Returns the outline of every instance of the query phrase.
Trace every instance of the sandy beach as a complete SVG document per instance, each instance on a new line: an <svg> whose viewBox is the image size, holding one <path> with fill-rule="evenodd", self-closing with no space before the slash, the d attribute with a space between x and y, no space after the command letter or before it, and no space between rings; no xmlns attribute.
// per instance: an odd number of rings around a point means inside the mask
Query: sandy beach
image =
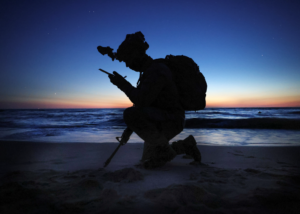
<svg viewBox="0 0 300 214"><path fill-rule="evenodd" d="M141 167L139 162L142 152L143 144L139 143L128 144L120 148L118 152L107 167L103 169L103 164L118 145L114 143L43 143L21 142L1 142L0 149L1 186L0 191L0 213L296 213L300 208L300 147L254 147L222 146L198 146L202 154L202 164L198 166L190 165L191 159L187 159L181 154L161 168L147 170Z"/></svg>

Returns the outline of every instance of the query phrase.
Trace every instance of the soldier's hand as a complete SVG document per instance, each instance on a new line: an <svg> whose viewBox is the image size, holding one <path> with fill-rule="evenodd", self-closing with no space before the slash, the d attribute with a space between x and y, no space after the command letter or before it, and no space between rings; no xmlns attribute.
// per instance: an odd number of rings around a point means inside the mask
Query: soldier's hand
<svg viewBox="0 0 300 214"><path fill-rule="evenodd" d="M119 86L123 84L125 82L127 82L124 77L123 77L115 71L113 71L113 74L115 75L109 75L110 80L114 85Z"/></svg>

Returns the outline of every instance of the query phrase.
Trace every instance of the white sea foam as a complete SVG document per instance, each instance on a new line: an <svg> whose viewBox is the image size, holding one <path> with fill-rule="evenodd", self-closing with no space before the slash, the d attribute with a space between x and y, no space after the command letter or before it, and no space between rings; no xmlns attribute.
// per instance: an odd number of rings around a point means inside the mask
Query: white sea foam
<svg viewBox="0 0 300 214"><path fill-rule="evenodd" d="M17 140L47 142L90 142L94 143L113 142L117 142L115 137L120 136L126 125L123 120L123 109L49 109L47 110L2 110L0 113L0 140ZM190 111L186 112L186 120L194 119L209 122L213 119L221 120L217 123L220 125L217 129L212 126L205 128L205 123L198 129L192 126L188 127L171 141L183 139L191 134L195 137L198 144L213 145L243 145L247 146L254 145L261 145L265 146L272 145L298 145L300 137L299 130L273 130L268 127L264 127L260 130L249 127L245 129L237 129L241 127L232 127L232 121L241 119L246 120L246 125L248 119L254 120L259 119L287 119L300 120L300 108L209 108L198 112ZM142 143L143 141L134 133L128 143ZM221 125L226 123L228 127Z"/></svg>

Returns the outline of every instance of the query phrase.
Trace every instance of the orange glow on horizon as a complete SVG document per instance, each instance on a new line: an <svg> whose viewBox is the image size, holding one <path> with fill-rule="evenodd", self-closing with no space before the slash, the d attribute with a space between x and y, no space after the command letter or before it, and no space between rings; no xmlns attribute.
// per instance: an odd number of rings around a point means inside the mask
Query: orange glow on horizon
<svg viewBox="0 0 300 214"><path fill-rule="evenodd" d="M233 108L254 107L252 108L259 107L300 107L300 97L292 96L288 97L282 97L270 98L266 97L258 98L232 98L234 97L227 98L229 97L213 99L208 98L207 101L207 108L215 108L213 107L227 108L231 107Z"/></svg>
<svg viewBox="0 0 300 214"><path fill-rule="evenodd" d="M60 103L52 102L12 102L8 103L0 103L0 109L56 109L60 109L83 108L127 108L132 106L132 103L128 102L129 103L106 103L102 104L96 103L84 103L76 102L78 103L58 102ZM259 107L300 107L300 101L293 102L289 102L285 103L277 102L245 103L243 104L234 103L226 102L228 103L212 102L207 102L206 108L249 108L254 107L252 108Z"/></svg>
<svg viewBox="0 0 300 214"><path fill-rule="evenodd" d="M95 102L88 100L33 100L31 101L18 101L0 102L0 108L5 109L60 109L81 108L126 108L132 106L131 102L129 100L128 102L112 100L104 102L99 101Z"/></svg>
<svg viewBox="0 0 300 214"><path fill-rule="evenodd" d="M5 102L0 102L0 109L47 109L74 108L127 108L133 105L127 97L120 98L118 97L112 97L97 99L91 97L89 98L85 98L69 99L65 98L55 99L45 99L17 100L13 100ZM269 98L246 98L220 97L207 97L207 103L206 108L240 108L247 107L251 108L260 107L300 107L300 97L292 96L291 97Z"/></svg>

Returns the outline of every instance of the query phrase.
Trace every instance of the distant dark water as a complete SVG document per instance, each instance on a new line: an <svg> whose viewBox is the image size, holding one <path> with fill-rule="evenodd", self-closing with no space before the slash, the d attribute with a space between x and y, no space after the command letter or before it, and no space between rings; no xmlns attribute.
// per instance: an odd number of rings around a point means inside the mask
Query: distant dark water
<svg viewBox="0 0 300 214"><path fill-rule="evenodd" d="M52 137L67 136L75 136L75 133L82 136L86 135L86 139L99 132L122 131L126 126L123 120L123 113L124 109L49 109L43 110L35 109L27 110L0 110L0 140L30 140L39 138L48 139ZM186 129L208 129L212 128L231 129L277 129L300 130L300 108L207 108L207 109L195 112L191 111L186 112Z"/></svg>

